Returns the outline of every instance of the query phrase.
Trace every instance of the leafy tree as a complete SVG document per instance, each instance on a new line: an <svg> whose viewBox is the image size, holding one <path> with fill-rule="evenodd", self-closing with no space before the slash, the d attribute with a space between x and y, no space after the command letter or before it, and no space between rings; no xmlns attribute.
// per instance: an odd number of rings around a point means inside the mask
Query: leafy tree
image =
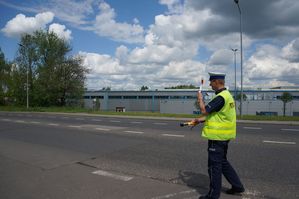
<svg viewBox="0 0 299 199"><path fill-rule="evenodd" d="M111 91L111 87L104 87L103 86L102 91Z"/></svg>
<svg viewBox="0 0 299 199"><path fill-rule="evenodd" d="M89 71L83 67L82 66L82 58L78 56L79 57L74 57L70 59L68 59L61 65L60 66L60 73L58 73L62 75L57 76L57 80L61 82L60 87L59 85L58 92L59 102L61 106L67 105L66 104L66 100L69 99L80 99L82 96L84 92L84 82L86 78L85 74Z"/></svg>
<svg viewBox="0 0 299 199"><path fill-rule="evenodd" d="M291 101L293 100L293 96L288 92L283 92L282 97L281 95L279 99L283 102L283 116L285 116L286 108L286 104Z"/></svg>
<svg viewBox="0 0 299 199"><path fill-rule="evenodd" d="M0 105L4 105L9 97L10 96L9 89L11 85L11 81L10 77L11 71L11 64L8 63L5 59L4 53L2 51L0 47Z"/></svg>
<svg viewBox="0 0 299 199"><path fill-rule="evenodd" d="M150 89L148 87L143 85L140 90L140 91L144 91Z"/></svg>
<svg viewBox="0 0 299 199"><path fill-rule="evenodd" d="M166 89L197 89L199 88L191 84L189 85L181 85L169 87L164 88Z"/></svg>
<svg viewBox="0 0 299 199"><path fill-rule="evenodd" d="M237 93L236 99L234 100L238 101L241 101L241 93ZM243 94L243 101L246 101L247 100L247 96L244 92ZM241 103L237 108L239 111L241 116L241 109L240 105L241 107Z"/></svg>
<svg viewBox="0 0 299 199"><path fill-rule="evenodd" d="M236 100L239 101L241 100L241 93L238 93L236 97ZM244 92L243 94L243 101L246 101L247 100L247 96Z"/></svg>
<svg viewBox="0 0 299 199"><path fill-rule="evenodd" d="M26 104L27 90L27 84L28 82L28 87L29 103L30 101L31 103L33 98L32 93L34 93L34 88L33 83L35 79L35 74L36 74L38 54L36 52L36 45L34 37L31 35L27 35L22 36L21 40L19 44L19 50L18 48L17 56L15 60L16 66L14 69L13 76L13 82L14 82L12 90L16 101L17 106L18 105L22 105ZM28 77L28 81L27 83L27 79Z"/></svg>
<svg viewBox="0 0 299 199"><path fill-rule="evenodd" d="M40 58L37 61L37 71L38 77L36 80L37 91L39 91L34 94L36 103L42 106L61 105L65 105L65 100L61 100L61 88L66 86L61 85L66 83L60 80L64 80L63 75L65 74L63 70L67 65L66 56L71 50L69 44L63 40L57 37L55 33L51 32L51 33L41 31L35 32L35 42L37 45L36 51Z"/></svg>
<svg viewBox="0 0 299 199"><path fill-rule="evenodd" d="M88 71L82 64L82 58L68 56L71 50L70 45L65 40L61 39L53 32L37 31L32 35L24 35L21 39L17 59L16 57L17 69L14 78L16 79L15 92L16 97L19 104L24 104L25 99L23 94L19 95L16 93L24 93L27 72L28 70L30 106L52 106L54 105L63 106L76 100L82 97L84 90L84 83L86 76L85 76Z"/></svg>

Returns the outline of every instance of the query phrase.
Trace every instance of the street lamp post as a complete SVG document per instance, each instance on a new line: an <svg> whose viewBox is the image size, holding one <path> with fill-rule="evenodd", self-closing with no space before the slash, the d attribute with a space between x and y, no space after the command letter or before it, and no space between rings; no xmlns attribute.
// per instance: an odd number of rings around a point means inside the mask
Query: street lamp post
<svg viewBox="0 0 299 199"><path fill-rule="evenodd" d="M235 84L234 95L235 101L237 97L237 93L236 78L236 51L239 49L231 49L234 53L234 62L235 72L234 70L235 74Z"/></svg>
<svg viewBox="0 0 299 199"><path fill-rule="evenodd" d="M234 1L236 4L238 8L240 16L240 60L241 76L241 89L240 106L240 117L242 117L242 111L243 95L243 54L242 37L242 18L241 11L239 3L239 0L234 0Z"/></svg>
<svg viewBox="0 0 299 199"><path fill-rule="evenodd" d="M28 110L29 106L29 92L28 79L29 71L29 67L27 64L26 71L26 107ZM20 46L26 49L26 48L23 44L19 44L19 46Z"/></svg>

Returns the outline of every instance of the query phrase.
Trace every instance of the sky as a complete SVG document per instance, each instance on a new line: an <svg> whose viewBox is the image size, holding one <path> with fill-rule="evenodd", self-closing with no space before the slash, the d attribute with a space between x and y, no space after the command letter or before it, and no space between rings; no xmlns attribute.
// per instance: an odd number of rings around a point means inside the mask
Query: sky
<svg viewBox="0 0 299 199"><path fill-rule="evenodd" d="M152 90L179 85L200 85L201 79L205 80L204 88L209 88L208 72L217 72L226 73L226 84L230 89L235 87L235 76L234 53L231 49L236 49L237 87L241 87L240 40L240 14L236 3L232 0L114 0L25 0L0 0L0 47L8 61L14 61L21 35L25 33L30 34L37 30L53 31L61 38L69 42L72 47L71 56L81 55L85 67L90 69L85 86L90 90L99 90L105 87L109 87L113 90L139 90L143 85ZM270 88L280 86L299 86L299 1L289 0L239 0L242 17L243 71L243 88Z"/></svg>

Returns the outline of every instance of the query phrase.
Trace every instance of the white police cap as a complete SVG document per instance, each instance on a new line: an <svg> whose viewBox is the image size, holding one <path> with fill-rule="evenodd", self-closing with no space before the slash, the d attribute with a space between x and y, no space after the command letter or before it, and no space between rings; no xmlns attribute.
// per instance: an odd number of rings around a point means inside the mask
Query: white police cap
<svg viewBox="0 0 299 199"><path fill-rule="evenodd" d="M209 72L210 78L209 79L210 81L216 79L223 79L224 81L226 74L225 73L213 72Z"/></svg>

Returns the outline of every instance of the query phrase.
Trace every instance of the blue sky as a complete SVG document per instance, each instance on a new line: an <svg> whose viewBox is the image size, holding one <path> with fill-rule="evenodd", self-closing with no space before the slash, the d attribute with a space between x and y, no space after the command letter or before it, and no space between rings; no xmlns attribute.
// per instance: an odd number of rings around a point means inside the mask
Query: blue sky
<svg viewBox="0 0 299 199"><path fill-rule="evenodd" d="M183 84L190 84L199 85L201 78L208 79L208 71L215 71L223 72L227 74L226 82L229 87L234 87L234 76L233 53L230 48L237 48L237 86L240 87L240 52L239 15L237 7L233 0L214 1L208 0L149 0L145 1L135 0L87 0L83 1L67 0L30 0L26 1L6 0L0 0L0 46L7 59L13 61L21 34L26 33L30 34L36 30L54 31L58 36L68 41L73 48L72 55L82 55L84 65L91 70L87 77L86 88L91 89L100 89L104 87L110 87L114 90L139 90L143 84L152 89L156 89ZM278 86L299 86L299 2L291 0L254 0L248 1L240 0L240 6L242 10L243 28L243 50L244 54L243 65L244 87L267 88ZM209 88L208 82L203 86Z"/></svg>

